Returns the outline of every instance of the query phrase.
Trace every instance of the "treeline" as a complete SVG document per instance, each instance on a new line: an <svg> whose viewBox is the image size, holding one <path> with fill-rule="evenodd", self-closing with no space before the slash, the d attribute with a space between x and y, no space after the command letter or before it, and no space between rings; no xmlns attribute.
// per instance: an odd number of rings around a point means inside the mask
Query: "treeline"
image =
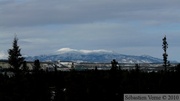
<svg viewBox="0 0 180 101"><path fill-rule="evenodd" d="M53 72L41 71L37 73L29 74L23 74L19 76L7 77L9 76L0 74L0 101L90 101L94 100L107 101L123 101L123 94L130 93L180 93L180 84L179 80L180 72L178 71L163 71L147 73L148 72L142 72L137 69L129 71L125 70L98 70L76 71L74 70L66 72L60 71Z"/></svg>

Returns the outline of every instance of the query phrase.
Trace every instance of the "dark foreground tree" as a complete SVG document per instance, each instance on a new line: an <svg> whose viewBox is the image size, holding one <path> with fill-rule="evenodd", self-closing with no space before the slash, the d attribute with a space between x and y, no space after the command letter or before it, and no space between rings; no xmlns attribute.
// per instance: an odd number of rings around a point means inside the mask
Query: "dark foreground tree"
<svg viewBox="0 0 180 101"><path fill-rule="evenodd" d="M23 63L22 70L24 74L28 73L29 71L29 67L27 66L27 62L25 60Z"/></svg>
<svg viewBox="0 0 180 101"><path fill-rule="evenodd" d="M40 63L40 61L38 59L34 61L34 66L33 70L35 73L39 72L41 68Z"/></svg>
<svg viewBox="0 0 180 101"><path fill-rule="evenodd" d="M13 67L13 70L15 74L15 75L20 73L20 68L23 63L24 59L21 54L21 52L20 54L21 50L18 45L18 39L15 35L12 47L12 49L9 49L8 52L9 56L8 57L8 61L11 66L12 69Z"/></svg>
<svg viewBox="0 0 180 101"><path fill-rule="evenodd" d="M111 67L111 70L117 70L118 66L117 67L118 63L114 58L112 62L111 60L112 69Z"/></svg>
<svg viewBox="0 0 180 101"><path fill-rule="evenodd" d="M163 44L162 47L164 51L163 55L163 59L164 63L165 71L167 70L167 66L171 65L169 64L171 63L167 60L168 56L167 52L168 44L166 40L166 36L161 40L163 40Z"/></svg>

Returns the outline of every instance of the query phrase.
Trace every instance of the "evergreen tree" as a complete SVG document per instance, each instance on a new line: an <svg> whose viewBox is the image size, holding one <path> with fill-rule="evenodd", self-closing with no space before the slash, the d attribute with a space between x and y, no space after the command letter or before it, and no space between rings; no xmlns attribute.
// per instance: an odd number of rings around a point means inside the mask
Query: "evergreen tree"
<svg viewBox="0 0 180 101"><path fill-rule="evenodd" d="M15 35L12 47L12 49L9 49L8 52L9 56L8 57L8 61L12 68L13 68L15 75L20 72L20 68L23 63L24 59L21 54L21 52L20 54L21 50L18 45L18 39Z"/></svg>
<svg viewBox="0 0 180 101"><path fill-rule="evenodd" d="M111 60L112 69L111 67L111 70L117 70L118 66L117 67L118 63L114 58L112 62Z"/></svg>
<svg viewBox="0 0 180 101"><path fill-rule="evenodd" d="M34 61L34 69L33 67L34 72L36 72L40 71L41 67L40 65L40 61L38 59Z"/></svg>
<svg viewBox="0 0 180 101"><path fill-rule="evenodd" d="M27 67L27 62L25 60L23 63L22 69L25 74L28 73L29 69L28 65Z"/></svg>
<svg viewBox="0 0 180 101"><path fill-rule="evenodd" d="M137 73L140 72L140 65L139 64L135 64L135 70Z"/></svg>
<svg viewBox="0 0 180 101"><path fill-rule="evenodd" d="M166 40L166 36L161 40L163 40L163 44L162 47L164 51L163 55L163 59L164 63L165 71L167 70L167 66L171 65L169 64L171 63L167 60L168 56L167 52L168 44Z"/></svg>

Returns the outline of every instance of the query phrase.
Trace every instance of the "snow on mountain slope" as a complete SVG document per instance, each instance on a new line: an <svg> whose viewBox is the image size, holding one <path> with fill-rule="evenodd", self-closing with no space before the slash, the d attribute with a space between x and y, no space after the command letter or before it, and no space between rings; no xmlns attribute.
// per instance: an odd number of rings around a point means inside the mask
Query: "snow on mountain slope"
<svg viewBox="0 0 180 101"><path fill-rule="evenodd" d="M58 50L55 55L43 55L31 57L26 57L26 60L29 61L34 61L35 59L39 59L41 61L55 61L59 60L64 61L75 61L92 62L110 62L114 59L115 59L120 63L161 63L164 61L161 59L145 55L139 56L127 55L116 53L115 52L101 49L99 50L80 50L68 48L62 48Z"/></svg>
<svg viewBox="0 0 180 101"><path fill-rule="evenodd" d="M95 50L80 50L68 48L62 48L58 50L57 49L57 53L61 54L66 53L71 53L69 52L74 53L74 52L87 54L94 53L100 53L107 52L105 53L110 53L113 51L103 50L105 49Z"/></svg>

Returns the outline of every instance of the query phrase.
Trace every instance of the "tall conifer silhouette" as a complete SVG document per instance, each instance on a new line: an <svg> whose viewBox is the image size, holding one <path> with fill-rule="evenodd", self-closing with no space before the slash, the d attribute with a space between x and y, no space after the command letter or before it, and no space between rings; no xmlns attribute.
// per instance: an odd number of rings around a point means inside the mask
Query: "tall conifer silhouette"
<svg viewBox="0 0 180 101"><path fill-rule="evenodd" d="M14 38L14 39L12 47L12 49L9 49L8 52L9 56L8 57L8 61L12 68L13 68L15 75L20 72L20 68L23 63L24 59L22 56L20 52L21 52L21 50L18 45L18 39L16 35Z"/></svg>
<svg viewBox="0 0 180 101"><path fill-rule="evenodd" d="M168 44L166 40L166 36L161 40L163 40L163 44L162 47L164 51L163 56L164 65L163 65L165 68L165 72L167 70L167 66L171 65L169 64L171 63L167 60L168 56L167 52Z"/></svg>
<svg viewBox="0 0 180 101"><path fill-rule="evenodd" d="M34 61L34 68L33 69L35 73L39 72L41 68L40 63L40 61L38 59Z"/></svg>

